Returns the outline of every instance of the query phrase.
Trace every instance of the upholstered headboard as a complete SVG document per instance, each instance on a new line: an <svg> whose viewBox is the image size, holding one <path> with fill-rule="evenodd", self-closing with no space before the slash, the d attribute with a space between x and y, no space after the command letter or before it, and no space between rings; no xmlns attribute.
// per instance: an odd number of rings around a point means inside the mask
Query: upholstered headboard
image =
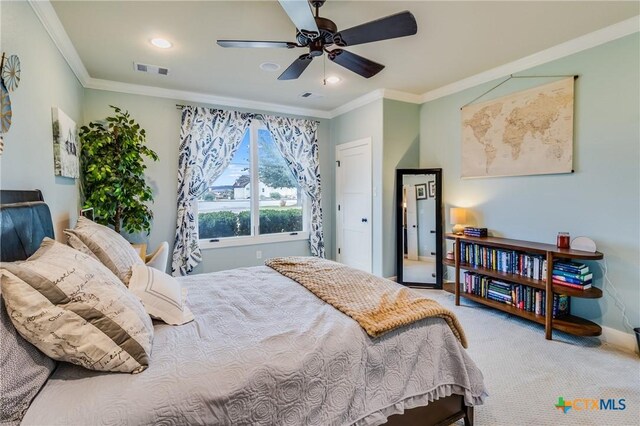
<svg viewBox="0 0 640 426"><path fill-rule="evenodd" d="M45 237L54 238L54 231L50 211L47 205L42 199L41 191L9 191L1 190L0 198L3 202L0 206L0 257L2 261L9 261L24 260L31 256L39 247ZM4 200L19 200L19 202L5 204Z"/></svg>
<svg viewBox="0 0 640 426"><path fill-rule="evenodd" d="M10 204L27 202L36 201L44 201L41 190L35 189L37 190L0 190L0 204Z"/></svg>

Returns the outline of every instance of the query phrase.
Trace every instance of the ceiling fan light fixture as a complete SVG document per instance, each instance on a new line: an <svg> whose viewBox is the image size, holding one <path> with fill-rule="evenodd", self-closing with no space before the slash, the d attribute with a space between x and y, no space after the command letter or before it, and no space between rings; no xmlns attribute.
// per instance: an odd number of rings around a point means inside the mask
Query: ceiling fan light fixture
<svg viewBox="0 0 640 426"><path fill-rule="evenodd" d="M150 43L156 47L163 49L167 49L172 47L172 43L169 41L165 39L161 38L154 38L150 40Z"/></svg>
<svg viewBox="0 0 640 426"><path fill-rule="evenodd" d="M338 84L341 80L341 78L337 76L333 75L328 77L325 80L326 83L329 84L333 85Z"/></svg>
<svg viewBox="0 0 640 426"><path fill-rule="evenodd" d="M371 21L341 31L332 20L319 16L319 8L324 4L326 0L279 0L280 4L296 27L296 42L255 40L237 40L219 39L216 44L224 48L304 48L309 51L295 59L277 79L282 81L298 79L315 57L324 57L337 64L365 78L371 78L383 70L385 66L343 49L351 46L415 35L417 31L417 25L415 17L408 11L401 12ZM339 78L331 81L323 80L323 84L335 84L339 82ZM315 8L315 17L311 9L310 5ZM337 48L327 49L333 45Z"/></svg>
<svg viewBox="0 0 640 426"><path fill-rule="evenodd" d="M260 69L264 71L270 72L274 72L280 69L282 67L278 64L273 62L264 62L259 65Z"/></svg>

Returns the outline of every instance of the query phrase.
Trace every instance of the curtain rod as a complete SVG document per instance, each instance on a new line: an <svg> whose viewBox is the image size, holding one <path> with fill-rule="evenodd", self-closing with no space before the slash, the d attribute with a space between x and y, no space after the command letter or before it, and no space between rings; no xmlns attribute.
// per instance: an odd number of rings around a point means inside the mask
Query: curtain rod
<svg viewBox="0 0 640 426"><path fill-rule="evenodd" d="M263 119L264 115L265 114L259 113L253 113L254 117L258 119ZM188 105L180 104L176 104L175 103L176 109L181 110L187 106Z"/></svg>
<svg viewBox="0 0 640 426"><path fill-rule="evenodd" d="M256 113L248 112L246 113L253 114L253 118L260 119L264 119L265 116L271 116L271 114L267 113ZM176 108L176 109L181 110L189 105L179 104L175 104ZM307 118L302 118L308 121L314 121L320 123L320 121L319 120L314 118L309 117ZM287 117L286 115L282 116L278 115L275 116L280 117Z"/></svg>
<svg viewBox="0 0 640 426"><path fill-rule="evenodd" d="M175 104L176 108L180 110L186 107L188 105L180 104ZM254 116L258 118L260 118L264 116L262 113L254 113Z"/></svg>
<svg viewBox="0 0 640 426"><path fill-rule="evenodd" d="M506 79L496 85L464 105L460 107L461 111L464 107L468 106L484 96L489 93L496 89L500 86L512 79L521 78L552 78L569 77L573 77L574 81L578 79L579 75L521 75L515 76L517 75L510 74Z"/></svg>

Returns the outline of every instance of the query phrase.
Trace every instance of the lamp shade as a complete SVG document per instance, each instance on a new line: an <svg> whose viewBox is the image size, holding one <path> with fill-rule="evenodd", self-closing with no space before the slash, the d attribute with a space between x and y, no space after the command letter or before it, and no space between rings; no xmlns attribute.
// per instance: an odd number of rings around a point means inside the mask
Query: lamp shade
<svg viewBox="0 0 640 426"><path fill-rule="evenodd" d="M466 209L462 208L451 208L450 211L450 222L453 224L465 224L466 222Z"/></svg>

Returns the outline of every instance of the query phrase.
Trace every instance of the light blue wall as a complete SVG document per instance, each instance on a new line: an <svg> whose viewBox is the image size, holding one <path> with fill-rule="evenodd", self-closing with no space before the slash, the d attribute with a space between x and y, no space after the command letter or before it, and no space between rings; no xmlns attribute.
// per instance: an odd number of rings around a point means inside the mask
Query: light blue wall
<svg viewBox="0 0 640 426"><path fill-rule="evenodd" d="M372 194L373 214L372 231L373 273L380 276L391 277L396 275L395 268L395 169L419 167L419 105L396 101L380 99L331 119L331 139L335 146L369 137L372 141Z"/></svg>
<svg viewBox="0 0 640 426"><path fill-rule="evenodd" d="M163 241L168 241L172 247L175 235L177 200L177 177L179 138L181 119L181 113L176 107L176 103L183 103L175 100L97 90L85 90L84 123L104 118L111 113L109 105L115 105L129 111L134 119L147 131L147 145L158 153L160 159L157 163L148 162L147 178L154 190L155 201L152 207L154 214L153 229L147 241L152 248ZM253 245L238 247L207 249L202 250L203 262L196 268L195 273L210 272L244 266L262 265L267 257L310 254L307 240L281 243ZM326 194L332 194L333 178L332 149L330 145L328 120L319 120L318 138L322 183L324 195L323 206L326 247L332 247L333 243L331 205L331 197ZM262 251L262 259L256 259L257 250ZM328 256L333 253L329 249ZM226 110L230 107L220 107Z"/></svg>
<svg viewBox="0 0 640 426"><path fill-rule="evenodd" d="M0 31L0 50L8 54L17 54L21 62L21 80L18 89L10 93L13 113L12 126L4 138L4 152L0 159L0 182L2 189L40 189L51 210L56 237L64 241L63 230L76 220L78 209L78 196L76 180L54 176L51 107L57 106L79 125L82 121L83 89L28 3L2 1L0 5L1 18Z"/></svg>
<svg viewBox="0 0 640 426"><path fill-rule="evenodd" d="M510 177L460 180L461 137L460 107L494 86L496 81L423 104L421 111L421 126L420 163L422 167L443 167L443 192L447 221L449 206L469 206L473 213L473 224L489 227L494 235L541 242L554 243L558 231L569 231L572 237L583 235L592 238L605 256L612 285L605 284L600 268L592 263L596 286L604 289L604 298L597 300L573 298L572 309L574 313L606 326L629 332L623 325L621 311L611 294L617 292L634 327L640 326L640 268L639 264L640 208L640 120L639 95L640 91L639 34L626 37L520 73L520 75L552 75L579 74L575 87L574 174ZM509 81L483 100L551 81L522 79Z"/></svg>
<svg viewBox="0 0 640 426"><path fill-rule="evenodd" d="M396 276L396 186L395 177L396 169L403 168L417 168L419 164L419 153L420 109L419 105L385 99L383 111L383 195L383 227L385 231L383 235L383 276L389 277Z"/></svg>
<svg viewBox="0 0 640 426"><path fill-rule="evenodd" d="M335 146L365 138L371 138L372 144L372 249L372 272L377 275L383 276L383 241L384 237L383 226L382 181L383 172L382 168L383 160L383 100L380 99L358 108L333 118L330 123L332 144ZM331 190L333 224L335 224L336 211L335 190ZM332 151L332 163L335 164L335 147ZM335 188L335 167L332 173L334 182L332 188ZM333 253L337 253L336 246ZM335 234L335 228L331 231Z"/></svg>

